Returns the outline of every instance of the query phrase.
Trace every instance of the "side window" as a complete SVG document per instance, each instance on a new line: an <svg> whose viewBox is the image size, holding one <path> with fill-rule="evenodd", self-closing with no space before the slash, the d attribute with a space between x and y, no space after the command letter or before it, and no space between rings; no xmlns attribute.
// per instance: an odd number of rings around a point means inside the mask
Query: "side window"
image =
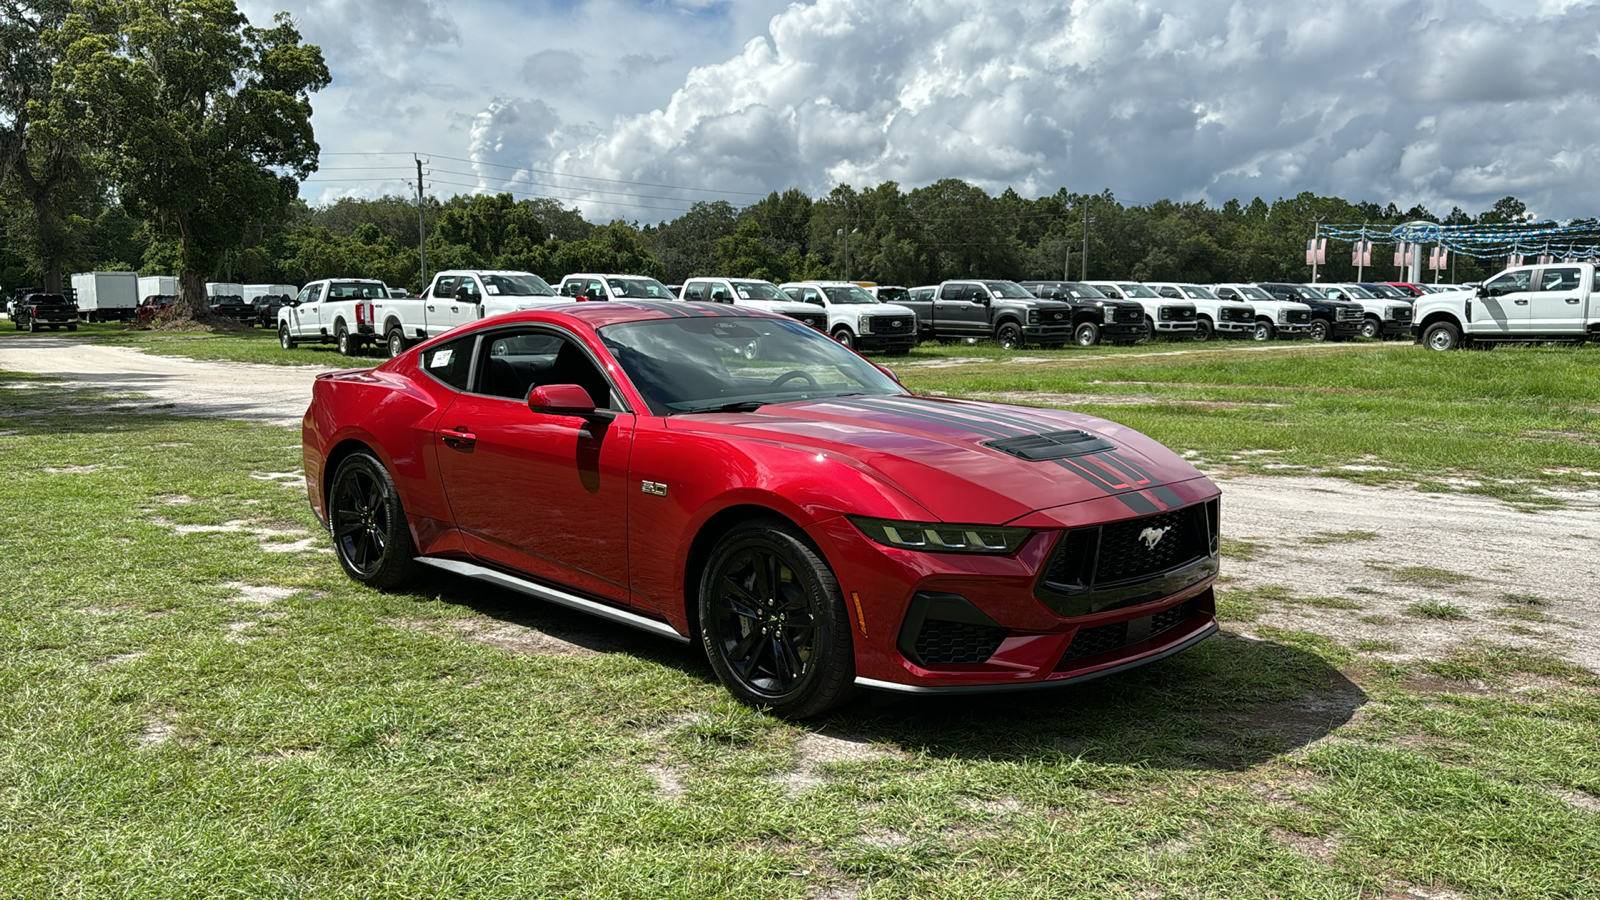
<svg viewBox="0 0 1600 900"><path fill-rule="evenodd" d="M425 372L450 387L464 392L467 388L469 378L472 352L475 336L467 336L432 348L422 355L421 365Z"/></svg>
<svg viewBox="0 0 1600 900"><path fill-rule="evenodd" d="M804 302L820 306L826 306L826 303L821 292L813 288L804 288L802 295Z"/></svg>
<svg viewBox="0 0 1600 900"><path fill-rule="evenodd" d="M1577 290L1581 282L1582 270L1577 268L1558 268L1544 270L1542 275L1540 291L1562 291Z"/></svg>
<svg viewBox="0 0 1600 900"><path fill-rule="evenodd" d="M709 299L714 302L723 303L733 303L734 299L732 293L724 285L716 284L711 287Z"/></svg>
<svg viewBox="0 0 1600 900"><path fill-rule="evenodd" d="M691 282L686 284L683 290L683 299L686 301L699 301L705 299L706 283L700 282Z"/></svg>
<svg viewBox="0 0 1600 900"><path fill-rule="evenodd" d="M480 347L482 361L479 367L477 393L520 401L524 401L533 388L559 384L576 384L585 389L598 409L613 408L610 385L592 360L572 339L547 331L535 331L504 333L485 338Z"/></svg>
<svg viewBox="0 0 1600 900"><path fill-rule="evenodd" d="M465 299L469 302L481 302L482 295L481 290L476 278L471 276L463 276L460 280L457 286L457 292L465 291Z"/></svg>
<svg viewBox="0 0 1600 900"><path fill-rule="evenodd" d="M457 276L442 276L436 281L432 294L435 298L448 299L453 297L455 287L459 279Z"/></svg>
<svg viewBox="0 0 1600 900"><path fill-rule="evenodd" d="M1486 292L1489 296L1501 296L1528 290L1531 277L1531 270L1519 270L1504 273L1492 279L1485 284Z"/></svg>
<svg viewBox="0 0 1600 900"><path fill-rule="evenodd" d="M320 301L324 298L328 285L324 283L319 283L311 287L309 301L314 303Z"/></svg>
<svg viewBox="0 0 1600 900"><path fill-rule="evenodd" d="M308 285L299 292L296 298L297 305L308 303L313 289L313 286Z"/></svg>

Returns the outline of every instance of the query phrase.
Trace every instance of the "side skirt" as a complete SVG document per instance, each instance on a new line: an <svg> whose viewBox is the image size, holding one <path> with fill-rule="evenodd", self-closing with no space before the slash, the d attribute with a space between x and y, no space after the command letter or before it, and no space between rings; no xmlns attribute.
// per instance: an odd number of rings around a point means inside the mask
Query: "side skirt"
<svg viewBox="0 0 1600 900"><path fill-rule="evenodd" d="M416 561L451 573L476 579L638 629L653 634L687 644L689 640L666 623L575 595L473 563L452 559L417 557Z"/></svg>

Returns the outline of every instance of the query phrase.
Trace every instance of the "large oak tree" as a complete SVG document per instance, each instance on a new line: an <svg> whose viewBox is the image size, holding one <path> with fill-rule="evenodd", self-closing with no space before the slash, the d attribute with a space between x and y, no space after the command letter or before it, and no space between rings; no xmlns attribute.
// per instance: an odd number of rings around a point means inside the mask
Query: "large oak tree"
<svg viewBox="0 0 1600 900"><path fill-rule="evenodd" d="M240 247L253 223L278 221L298 192L298 183L315 170L318 147L312 131L310 95L330 82L320 48L304 43L288 14L279 13L270 28L253 27L231 0L74 0L73 11L51 39L63 58L56 68L48 115L51 126L62 134L77 134L103 149L119 200L132 215L146 220L179 243L182 307L193 318L208 318L203 282L216 271L227 253Z"/></svg>

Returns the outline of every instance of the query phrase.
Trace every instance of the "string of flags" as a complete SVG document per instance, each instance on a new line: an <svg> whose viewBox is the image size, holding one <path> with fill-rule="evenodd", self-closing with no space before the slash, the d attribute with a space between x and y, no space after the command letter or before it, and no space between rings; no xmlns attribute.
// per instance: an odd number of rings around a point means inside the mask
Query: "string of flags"
<svg viewBox="0 0 1600 900"><path fill-rule="evenodd" d="M1352 244L1352 266L1371 266L1373 245L1394 245L1394 265L1409 267L1425 245L1433 245L1427 258L1429 269L1448 269L1450 252L1476 259L1505 259L1508 266L1536 262L1546 264L1567 261L1600 261L1600 219L1581 219L1563 224L1554 221L1453 226L1426 222L1413 222L1397 226L1362 224L1321 224L1319 233ZM1315 241L1307 241L1307 265L1312 262ZM1318 263L1325 262L1325 246L1318 254Z"/></svg>

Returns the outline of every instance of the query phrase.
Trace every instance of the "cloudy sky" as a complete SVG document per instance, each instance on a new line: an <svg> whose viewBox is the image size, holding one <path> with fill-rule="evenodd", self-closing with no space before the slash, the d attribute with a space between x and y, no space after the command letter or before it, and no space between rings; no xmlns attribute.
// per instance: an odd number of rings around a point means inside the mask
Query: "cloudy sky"
<svg viewBox="0 0 1600 900"><path fill-rule="evenodd" d="M908 190L948 176L1029 196L1110 189L1125 203L1291 196L1303 191L1447 212L1455 204L1474 214L1513 194L1540 216L1567 218L1600 214L1600 0L1342 0L1336 3L1218 0L811 0L313 0L291 11L307 40L323 48L334 84L313 99L323 167L302 190L308 201L409 192L413 151L425 157L431 192L443 196L476 190L555 198L596 220L672 220L698 199L747 204L769 191L798 187L816 198L842 182L863 189L892 179ZM245 0L240 7L260 25L283 5Z"/></svg>

